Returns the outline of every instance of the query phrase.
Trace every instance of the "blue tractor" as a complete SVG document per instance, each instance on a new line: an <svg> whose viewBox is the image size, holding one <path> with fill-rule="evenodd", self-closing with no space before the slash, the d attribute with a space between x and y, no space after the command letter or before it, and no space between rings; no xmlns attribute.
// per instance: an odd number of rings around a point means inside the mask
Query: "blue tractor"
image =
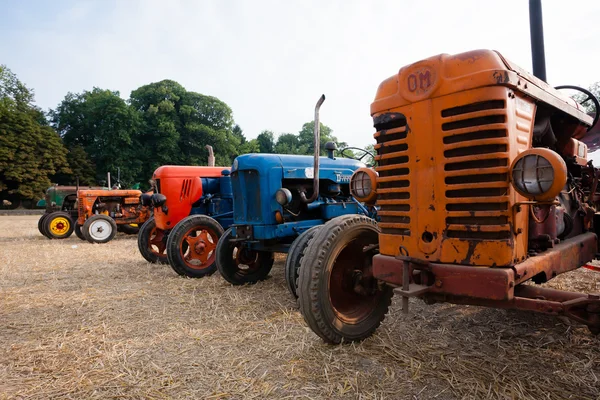
<svg viewBox="0 0 600 400"><path fill-rule="evenodd" d="M349 188L350 179L355 170L365 166L359 159L333 157L337 146L329 141L325 146L328 156L320 157L319 108L326 97L322 96L315 109L315 156L267 154L249 154L238 156L233 163L231 174L234 201L233 225L221 236L216 249L216 262L218 270L227 281L235 285L255 283L267 277L274 263L274 253L288 253L285 269L286 282L291 293L296 297L296 284L302 252L319 227L327 221L339 216L349 214L361 214L373 217L374 209L368 209L351 196Z"/></svg>

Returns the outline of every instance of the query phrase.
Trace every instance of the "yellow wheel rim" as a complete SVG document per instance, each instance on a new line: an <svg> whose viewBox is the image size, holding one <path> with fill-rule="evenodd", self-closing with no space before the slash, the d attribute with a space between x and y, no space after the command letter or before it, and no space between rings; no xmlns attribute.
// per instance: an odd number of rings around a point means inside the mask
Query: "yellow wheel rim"
<svg viewBox="0 0 600 400"><path fill-rule="evenodd" d="M61 236L66 234L69 231L70 227L70 222L67 218L63 217L56 217L51 221L50 226L50 231L53 235L57 236Z"/></svg>

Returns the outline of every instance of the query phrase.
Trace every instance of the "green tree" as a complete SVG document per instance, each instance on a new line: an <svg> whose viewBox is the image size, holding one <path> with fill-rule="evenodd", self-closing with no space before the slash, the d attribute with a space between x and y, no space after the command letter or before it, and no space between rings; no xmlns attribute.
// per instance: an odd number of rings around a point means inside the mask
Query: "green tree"
<svg viewBox="0 0 600 400"><path fill-rule="evenodd" d="M15 199L34 199L41 198L46 190L51 184L50 178L55 175L61 173L65 174L70 173L66 158L67 151L63 145L58 135L47 123L44 115L39 108L33 105L34 98L33 91L29 89L4 65L0 65L0 193L4 197L11 197Z"/></svg>
<svg viewBox="0 0 600 400"><path fill-rule="evenodd" d="M117 168L121 168L121 178L125 185L131 184L136 181L141 169L141 163L138 159L138 146L133 140L140 126L139 115L120 97L118 92L95 88L91 91L85 91L80 94L68 93L57 109L50 112L52 124L61 136L65 144L72 152L69 160L74 163L73 167L78 173L82 173L81 181L89 182L90 178L89 174L91 165L96 166L95 181L101 180L108 171L116 175Z"/></svg>
<svg viewBox="0 0 600 400"><path fill-rule="evenodd" d="M256 147L244 137L242 129L234 123L233 114L228 105L214 97L188 91L175 81L165 80L140 87L131 93L130 105L141 114L142 126L136 139L143 154L143 172L149 176L158 166L168 164L206 165L208 153L204 147L208 144L213 146L216 165L230 165L234 157L248 150L252 150Z"/></svg>
<svg viewBox="0 0 600 400"><path fill-rule="evenodd" d="M298 136L294 134L290 133L284 133L279 136L275 145L274 149L274 153L279 154L307 154L308 149L307 146L301 146Z"/></svg>
<svg viewBox="0 0 600 400"><path fill-rule="evenodd" d="M275 146L274 133L268 130L264 130L257 136L256 140L258 141L259 149L259 153L273 153Z"/></svg>
<svg viewBox="0 0 600 400"><path fill-rule="evenodd" d="M53 177L53 181L62 185L75 185L78 180L80 185L86 185L93 186L99 184L96 175L96 169L93 163L90 159L82 145L76 144L68 150L67 157L67 161L72 173L68 174L58 174Z"/></svg>
<svg viewBox="0 0 600 400"><path fill-rule="evenodd" d="M179 111L183 103L183 97L185 90L179 83L169 80L164 80L143 86L133 91L130 96L130 105L141 115L141 126L136 135L137 156L141 163L142 175L149 177L157 167L167 164L181 164L184 158L180 151L179 143L180 139L181 123L179 116Z"/></svg>
<svg viewBox="0 0 600 400"><path fill-rule="evenodd" d="M311 121L304 124L298 135L299 149L305 150L303 154L314 154L314 121ZM345 147L347 143L338 143L337 138L332 135L333 130L329 127L320 122L320 155L326 155L325 144L330 141L336 142L340 148Z"/></svg>

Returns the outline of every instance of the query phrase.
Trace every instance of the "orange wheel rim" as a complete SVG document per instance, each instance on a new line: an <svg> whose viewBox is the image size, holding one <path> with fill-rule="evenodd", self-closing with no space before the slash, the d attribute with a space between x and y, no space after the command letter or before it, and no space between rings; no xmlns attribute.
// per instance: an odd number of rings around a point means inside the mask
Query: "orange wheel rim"
<svg viewBox="0 0 600 400"><path fill-rule="evenodd" d="M179 247L181 256L187 266L192 269L202 270L209 267L214 263L216 256L216 248L219 237L215 232L210 229L193 227L184 235Z"/></svg>
<svg viewBox="0 0 600 400"><path fill-rule="evenodd" d="M158 256L164 256L166 252L166 245L164 242L164 231L155 227L151 231L149 236L149 240L148 249L154 254Z"/></svg>

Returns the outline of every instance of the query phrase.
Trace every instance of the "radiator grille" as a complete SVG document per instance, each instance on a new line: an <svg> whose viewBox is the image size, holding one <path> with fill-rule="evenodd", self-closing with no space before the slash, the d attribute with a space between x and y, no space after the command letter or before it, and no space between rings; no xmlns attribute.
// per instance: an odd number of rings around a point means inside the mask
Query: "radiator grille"
<svg viewBox="0 0 600 400"><path fill-rule="evenodd" d="M441 130L443 135L444 173L446 204L446 236L450 238L489 240L499 240L511 238L509 219L509 182L508 175L509 163L506 108L504 100L490 100L442 110L441 115L442 119Z"/></svg>
<svg viewBox="0 0 600 400"><path fill-rule="evenodd" d="M377 153L376 160L378 164L375 170L379 173L378 184L378 205L382 206L378 214L380 218L379 226L384 234L392 234L410 236L410 212L411 208L409 203L410 195L409 189L410 185L408 162L409 162L406 119L402 116L396 118L392 115L374 124L378 132L374 135L377 142L375 146Z"/></svg>
<svg viewBox="0 0 600 400"><path fill-rule="evenodd" d="M192 181L191 179L184 179L182 183L182 185L180 197L180 201L181 201L186 198L189 197L191 189Z"/></svg>

